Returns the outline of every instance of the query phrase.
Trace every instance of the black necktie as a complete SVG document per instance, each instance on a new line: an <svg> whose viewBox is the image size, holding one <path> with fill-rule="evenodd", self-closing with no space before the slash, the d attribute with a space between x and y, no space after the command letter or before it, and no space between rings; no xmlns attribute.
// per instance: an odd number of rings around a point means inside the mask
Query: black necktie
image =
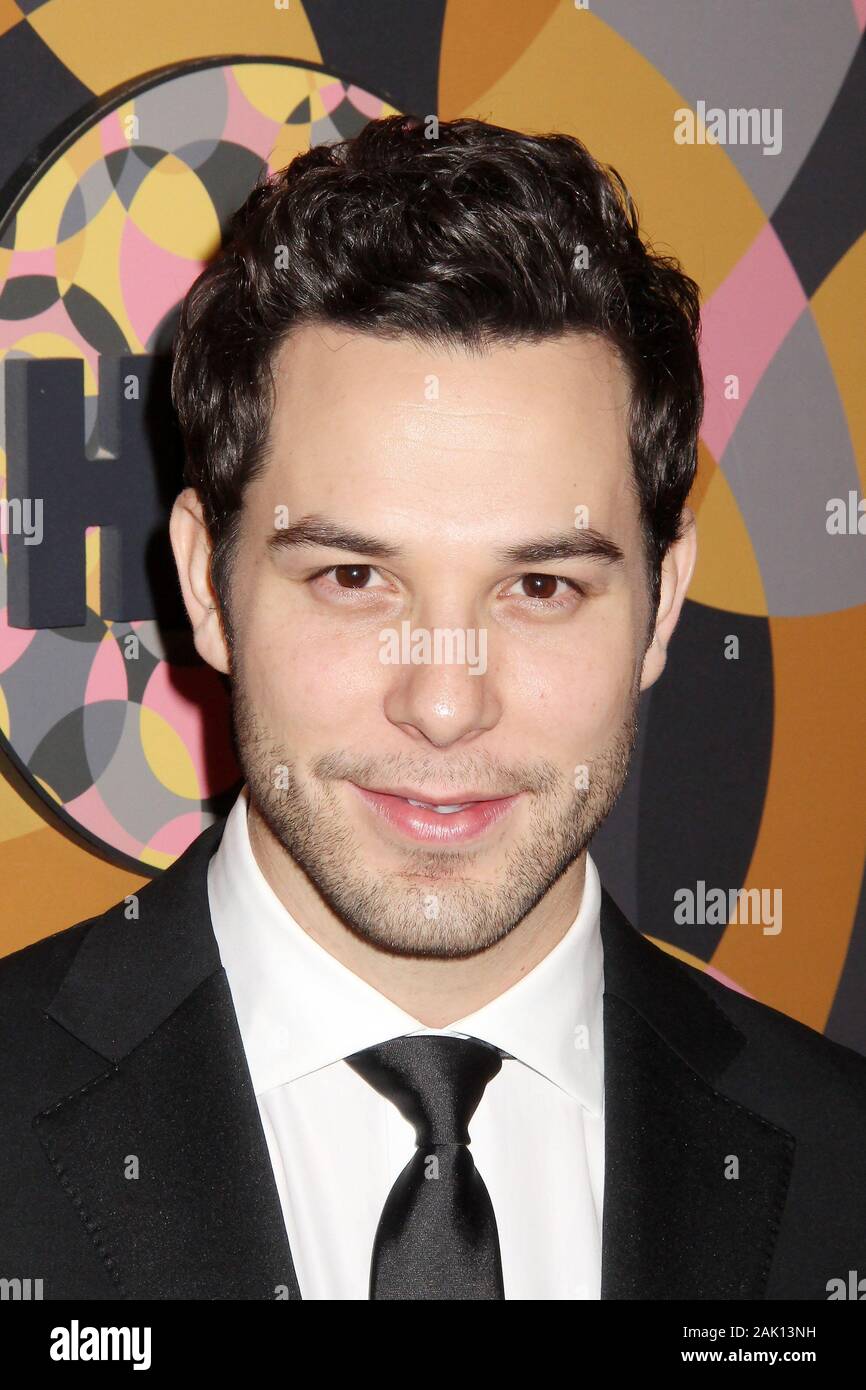
<svg viewBox="0 0 866 1390"><path fill-rule="evenodd" d="M470 1154L468 1125L489 1081L502 1069L500 1050L478 1040L438 1034L400 1036L344 1059L372 1086L395 1105L416 1130L417 1151L397 1178L387 1198L375 1236L370 1275L370 1300L502 1300L504 1293L498 1233L490 1196Z"/></svg>

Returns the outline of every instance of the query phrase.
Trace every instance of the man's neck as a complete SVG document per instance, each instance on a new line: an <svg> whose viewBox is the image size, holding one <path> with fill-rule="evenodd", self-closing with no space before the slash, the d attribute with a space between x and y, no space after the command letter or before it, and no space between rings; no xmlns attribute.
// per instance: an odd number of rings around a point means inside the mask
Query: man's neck
<svg viewBox="0 0 866 1390"><path fill-rule="evenodd" d="M421 958L394 954L365 941L336 915L305 874L257 814L251 805L247 823L254 860L276 896L302 929L337 960L426 1027L443 1028L483 1007L525 977L562 939L577 916L582 899L585 877L585 851L567 870L533 910L499 942L470 957L455 959Z"/></svg>

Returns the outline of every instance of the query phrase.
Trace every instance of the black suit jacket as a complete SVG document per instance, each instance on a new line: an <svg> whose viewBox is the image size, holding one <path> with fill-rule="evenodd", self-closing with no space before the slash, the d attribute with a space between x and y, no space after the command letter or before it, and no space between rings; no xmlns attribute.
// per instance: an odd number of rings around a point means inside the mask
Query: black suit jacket
<svg viewBox="0 0 866 1390"><path fill-rule="evenodd" d="M211 925L205 874L226 822L210 826L171 867L139 892L139 920L128 920L123 904L0 960L0 1278L42 1279L45 1299L300 1299L300 1293L232 1000ZM602 1290L603 1299L828 1299L827 1281L866 1275L866 1059L764 1005L732 991L656 947L633 928L603 889L601 924L604 954L605 1137Z"/></svg>

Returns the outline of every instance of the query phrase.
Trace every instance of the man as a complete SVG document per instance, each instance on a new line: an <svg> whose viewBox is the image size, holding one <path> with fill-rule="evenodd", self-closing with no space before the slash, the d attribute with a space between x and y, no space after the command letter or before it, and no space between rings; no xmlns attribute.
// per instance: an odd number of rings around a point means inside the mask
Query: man
<svg viewBox="0 0 866 1390"><path fill-rule="evenodd" d="M533 138L468 120L426 128L398 117L369 124L353 142L311 150L253 193L234 219L226 246L184 301L172 387L187 446L187 483L171 514L171 541L198 654L231 681L236 743L246 782L236 804L140 895L138 921L119 906L4 960L0 971L5 1035L0 1273L43 1278L46 1298L539 1299L823 1299L866 1260L866 1059L674 959L637 934L602 887L587 846L620 794L634 743L639 694L660 677L696 560L695 520L687 507L702 408L697 288L674 263L647 250L623 184L566 135Z"/></svg>

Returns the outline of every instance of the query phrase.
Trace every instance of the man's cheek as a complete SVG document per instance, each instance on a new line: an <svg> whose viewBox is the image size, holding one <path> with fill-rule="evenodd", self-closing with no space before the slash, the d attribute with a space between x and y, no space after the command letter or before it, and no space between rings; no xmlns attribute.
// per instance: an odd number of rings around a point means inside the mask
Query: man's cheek
<svg viewBox="0 0 866 1390"><path fill-rule="evenodd" d="M548 733L561 750L568 749L588 758L609 744L619 731L627 708L627 691L620 682L609 679L596 672L594 676L585 675L575 681L572 696L559 707L557 717Z"/></svg>
<svg viewBox="0 0 866 1390"><path fill-rule="evenodd" d="M360 653L356 654L330 648L312 649L307 645L286 655L281 662L282 680L270 682L276 702L308 731L317 727L346 732L359 722L366 721L381 709L384 696L382 667L377 668Z"/></svg>

